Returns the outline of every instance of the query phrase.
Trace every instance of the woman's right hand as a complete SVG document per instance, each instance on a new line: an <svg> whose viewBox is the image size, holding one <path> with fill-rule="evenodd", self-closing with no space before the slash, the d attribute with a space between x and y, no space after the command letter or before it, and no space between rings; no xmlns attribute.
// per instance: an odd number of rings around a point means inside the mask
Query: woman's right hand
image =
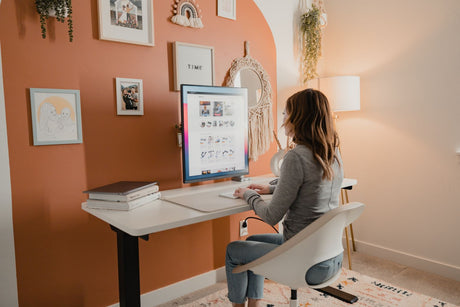
<svg viewBox="0 0 460 307"><path fill-rule="evenodd" d="M269 185L252 184L247 187L247 188L251 189L255 191L260 194L269 194L270 192L270 190Z"/></svg>

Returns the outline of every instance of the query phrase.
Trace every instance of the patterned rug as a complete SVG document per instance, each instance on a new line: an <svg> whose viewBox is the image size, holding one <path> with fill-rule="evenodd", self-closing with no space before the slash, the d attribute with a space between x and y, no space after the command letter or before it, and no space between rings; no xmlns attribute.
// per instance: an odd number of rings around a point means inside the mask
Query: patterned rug
<svg viewBox="0 0 460 307"><path fill-rule="evenodd" d="M441 301L437 299L413 292L356 272L342 269L342 273L338 280L330 286L337 288L354 295L359 298L358 302L351 305L309 288L298 289L298 306L302 307L313 306L355 306L378 307L392 307L396 306L407 307L459 307L455 305ZM268 304L272 304L276 307L289 307L290 290L288 287L266 280L264 290L264 297L262 306ZM223 289L193 302L182 306L194 307L197 306L232 306L227 297L227 290Z"/></svg>

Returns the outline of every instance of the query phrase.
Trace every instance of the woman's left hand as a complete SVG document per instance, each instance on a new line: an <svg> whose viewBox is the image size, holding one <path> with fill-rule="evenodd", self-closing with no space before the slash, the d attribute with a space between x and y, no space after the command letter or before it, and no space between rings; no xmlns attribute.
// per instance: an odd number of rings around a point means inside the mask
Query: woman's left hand
<svg viewBox="0 0 460 307"><path fill-rule="evenodd" d="M250 189L245 187L240 187L235 190L233 195L243 199L244 197L244 192L245 192Z"/></svg>

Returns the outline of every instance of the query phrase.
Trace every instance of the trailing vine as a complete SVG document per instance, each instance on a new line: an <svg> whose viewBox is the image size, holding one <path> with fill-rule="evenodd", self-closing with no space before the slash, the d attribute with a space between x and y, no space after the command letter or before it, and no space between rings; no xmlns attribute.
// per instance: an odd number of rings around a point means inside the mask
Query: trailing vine
<svg viewBox="0 0 460 307"><path fill-rule="evenodd" d="M300 25L303 54L302 65L302 71L304 79L304 83L317 77L317 66L318 60L321 55L321 40L322 36L321 21L321 12L320 8L313 4L311 9L302 15L301 16L301 21Z"/></svg>
<svg viewBox="0 0 460 307"><path fill-rule="evenodd" d="M71 43L73 40L73 32L72 9L72 5L71 0L35 0L36 9L40 17L40 23L42 38L46 39L47 30L46 25L48 17L49 19L50 10L54 10L58 22L64 23L67 18L67 21L69 40Z"/></svg>

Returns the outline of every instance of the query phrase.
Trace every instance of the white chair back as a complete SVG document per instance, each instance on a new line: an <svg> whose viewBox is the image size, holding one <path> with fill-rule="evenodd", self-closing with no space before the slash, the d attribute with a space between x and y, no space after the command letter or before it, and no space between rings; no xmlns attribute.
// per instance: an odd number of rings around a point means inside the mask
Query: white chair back
<svg viewBox="0 0 460 307"><path fill-rule="evenodd" d="M239 266L233 270L234 274L248 270L274 281L288 286L292 289L297 289L303 287L318 288L322 288L334 282L340 274L340 270L336 275L324 283L317 285L309 285L306 281L306 274L309 268L318 263L334 257L343 252L342 240L342 236L344 228L357 219L364 209L364 203L353 202L329 211L323 215L279 247L259 258L243 266Z"/></svg>

